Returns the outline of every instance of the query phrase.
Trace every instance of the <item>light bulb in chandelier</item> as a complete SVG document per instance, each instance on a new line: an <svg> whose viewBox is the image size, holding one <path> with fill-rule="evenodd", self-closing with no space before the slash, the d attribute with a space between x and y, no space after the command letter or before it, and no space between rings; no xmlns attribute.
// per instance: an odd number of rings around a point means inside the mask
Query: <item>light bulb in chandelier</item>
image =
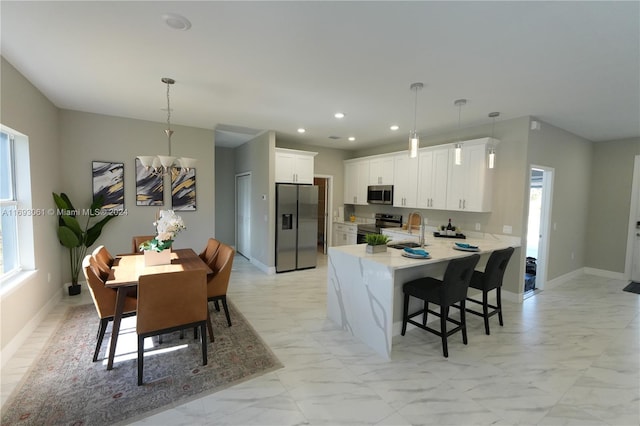
<svg viewBox="0 0 640 426"><path fill-rule="evenodd" d="M169 174L176 175L187 172L195 167L196 159L185 157L176 157L171 155L171 138L174 132L171 128L170 86L176 83L174 79L164 77L160 80L166 84L167 112L167 129L164 130L167 137L168 151L168 155L157 155L139 156L137 157L143 167L153 175L162 176Z"/></svg>

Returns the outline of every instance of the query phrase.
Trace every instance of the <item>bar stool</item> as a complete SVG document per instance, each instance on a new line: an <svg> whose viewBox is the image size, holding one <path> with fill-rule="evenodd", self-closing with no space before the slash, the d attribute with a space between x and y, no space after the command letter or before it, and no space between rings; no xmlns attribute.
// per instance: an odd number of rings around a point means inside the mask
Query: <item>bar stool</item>
<svg viewBox="0 0 640 426"><path fill-rule="evenodd" d="M467 300L476 304L482 305L483 312L474 311L468 308L465 311L484 318L485 333L490 336L489 317L498 314L499 322L500 326L503 326L503 321L501 299L501 289L506 268L514 251L513 246L508 248L492 252L485 268L484 272L474 271L471 278L470 287L477 289L482 291L482 301L468 297ZM496 291L496 305L488 304L488 293L495 289Z"/></svg>
<svg viewBox="0 0 640 426"><path fill-rule="evenodd" d="M405 336L407 322L441 337L444 357L448 357L447 337L459 331L462 331L463 343L467 345L467 339L465 315L465 303L468 286L475 267L479 261L480 255L476 254L471 256L450 260L442 280L429 277L425 277L410 281L403 285L404 301L402 335ZM412 314L408 313L410 296L424 300L424 308ZM427 316L428 312L440 318L440 331L427 326ZM460 310L460 321L450 318L449 313L450 306ZM429 303L434 303L440 306L440 313L429 309ZM422 324L410 319L422 314ZM447 331L447 320L457 326Z"/></svg>

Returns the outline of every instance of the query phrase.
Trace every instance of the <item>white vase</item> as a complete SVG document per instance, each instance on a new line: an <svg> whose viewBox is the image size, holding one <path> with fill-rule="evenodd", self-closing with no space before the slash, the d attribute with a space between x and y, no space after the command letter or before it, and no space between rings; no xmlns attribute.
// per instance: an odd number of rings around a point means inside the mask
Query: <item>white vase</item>
<svg viewBox="0 0 640 426"><path fill-rule="evenodd" d="M166 249L159 252L151 250L144 251L144 256L145 266L166 265L171 263L171 249Z"/></svg>

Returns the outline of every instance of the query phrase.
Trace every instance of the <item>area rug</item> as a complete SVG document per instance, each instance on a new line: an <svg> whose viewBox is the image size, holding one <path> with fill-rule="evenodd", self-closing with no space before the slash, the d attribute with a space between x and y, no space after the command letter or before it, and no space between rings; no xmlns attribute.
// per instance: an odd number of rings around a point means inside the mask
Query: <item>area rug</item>
<svg viewBox="0 0 640 426"><path fill-rule="evenodd" d="M229 303L232 326L228 328L223 311L217 312L210 303L215 341L208 346L208 365L203 366L199 340L194 340L193 330L188 330L182 340L179 332L163 335L162 344L155 338L145 340L144 386L137 386L137 371L135 317L123 319L114 366L111 371L106 371L106 352L109 342L110 328L103 342L98 362L92 362L99 319L92 304L72 307L31 368L2 409L2 425L108 425L134 418L138 419L223 389L282 367L279 361L235 306Z"/></svg>
<svg viewBox="0 0 640 426"><path fill-rule="evenodd" d="M623 290L623 291L630 292L638 294L640 294L640 283L638 282L630 282Z"/></svg>

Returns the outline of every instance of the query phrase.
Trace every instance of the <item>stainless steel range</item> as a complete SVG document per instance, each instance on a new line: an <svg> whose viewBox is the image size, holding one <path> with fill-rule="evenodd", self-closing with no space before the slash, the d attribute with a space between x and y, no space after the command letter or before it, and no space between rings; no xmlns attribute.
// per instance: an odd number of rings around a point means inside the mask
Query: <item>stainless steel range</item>
<svg viewBox="0 0 640 426"><path fill-rule="evenodd" d="M367 234L381 234L381 228L387 228L402 227L402 215L398 215L379 213L375 213L375 223L367 224L359 224L357 230L357 244L365 243L365 238Z"/></svg>

